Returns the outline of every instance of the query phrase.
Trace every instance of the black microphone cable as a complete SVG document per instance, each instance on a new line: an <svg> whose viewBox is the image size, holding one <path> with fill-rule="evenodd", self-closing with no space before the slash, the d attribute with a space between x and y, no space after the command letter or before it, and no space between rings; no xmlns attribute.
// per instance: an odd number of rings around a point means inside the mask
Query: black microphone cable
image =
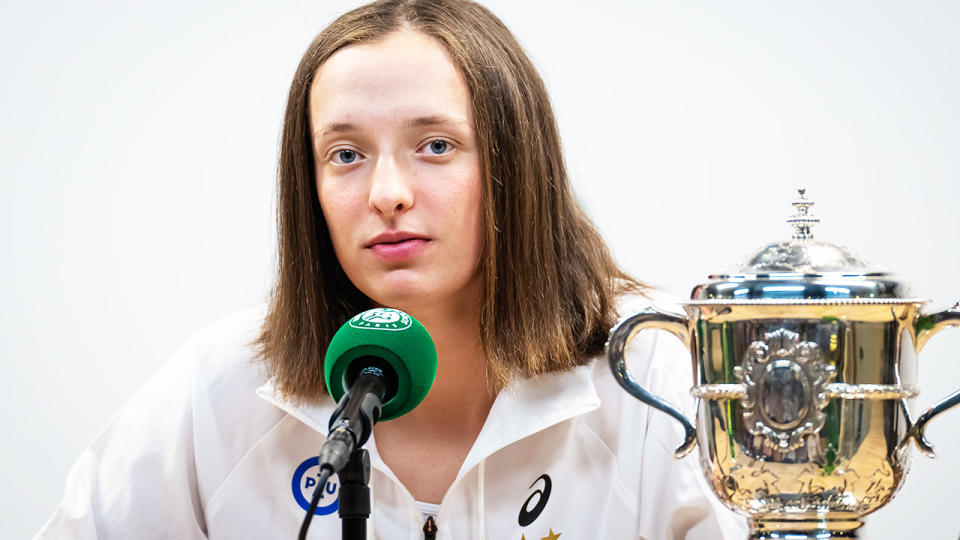
<svg viewBox="0 0 960 540"><path fill-rule="evenodd" d="M322 467L318 474L319 479L311 500L309 507L301 526L298 537L299 540L306 540L306 534L313 516L316 510L326 484L333 471L326 467Z"/></svg>

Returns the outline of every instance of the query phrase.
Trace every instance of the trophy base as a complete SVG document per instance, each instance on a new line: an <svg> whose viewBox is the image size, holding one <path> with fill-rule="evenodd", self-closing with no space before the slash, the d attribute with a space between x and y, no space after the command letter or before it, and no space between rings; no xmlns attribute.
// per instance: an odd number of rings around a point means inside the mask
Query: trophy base
<svg viewBox="0 0 960 540"><path fill-rule="evenodd" d="M763 514L752 516L749 540L799 540L810 539L825 540L858 538L857 530L864 524L859 514L851 512L829 512L825 513Z"/></svg>

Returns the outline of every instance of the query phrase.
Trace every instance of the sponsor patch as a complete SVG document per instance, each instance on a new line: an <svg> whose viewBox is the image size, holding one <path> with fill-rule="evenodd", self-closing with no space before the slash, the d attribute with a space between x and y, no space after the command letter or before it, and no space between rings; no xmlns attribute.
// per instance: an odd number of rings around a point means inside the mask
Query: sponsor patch
<svg viewBox="0 0 960 540"><path fill-rule="evenodd" d="M305 511L309 510L310 501L317 486L319 467L319 458L314 456L301 463L293 474L291 487L294 498L301 508ZM322 494L314 515L328 515L338 510L339 482L339 475L333 474L322 488Z"/></svg>

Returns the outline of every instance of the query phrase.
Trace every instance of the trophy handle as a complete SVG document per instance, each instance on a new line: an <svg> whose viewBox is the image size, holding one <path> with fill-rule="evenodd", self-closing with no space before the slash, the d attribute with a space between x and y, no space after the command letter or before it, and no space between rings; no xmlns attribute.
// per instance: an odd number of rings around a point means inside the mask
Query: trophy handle
<svg viewBox="0 0 960 540"><path fill-rule="evenodd" d="M917 354L933 335L949 326L960 326L960 301L949 309L929 314L920 314L915 324L917 340L916 345ZM941 400L921 415L910 428L909 437L913 438L920 451L929 457L935 457L935 453L932 445L925 437L924 431L928 422L941 413L952 408L960 403L960 389Z"/></svg>
<svg viewBox="0 0 960 540"><path fill-rule="evenodd" d="M648 308L622 320L611 329L606 347L606 351L610 368L617 382L631 395L641 401L671 416L681 423L685 431L684 441L675 451L674 458L682 458L692 451L696 443L696 430L692 423L679 411L667 402L644 389L631 376L626 366L625 353L627 346L637 333L645 329L656 329L668 331L689 346L690 333L688 329L689 319L683 316L660 311L654 308Z"/></svg>

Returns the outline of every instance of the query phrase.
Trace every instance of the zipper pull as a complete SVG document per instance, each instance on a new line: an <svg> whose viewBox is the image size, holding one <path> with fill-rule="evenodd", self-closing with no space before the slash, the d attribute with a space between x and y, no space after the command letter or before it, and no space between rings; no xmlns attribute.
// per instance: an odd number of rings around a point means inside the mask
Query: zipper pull
<svg viewBox="0 0 960 540"><path fill-rule="evenodd" d="M435 540L437 532L437 526L434 520L433 516L428 516L422 529L424 534L424 540Z"/></svg>

